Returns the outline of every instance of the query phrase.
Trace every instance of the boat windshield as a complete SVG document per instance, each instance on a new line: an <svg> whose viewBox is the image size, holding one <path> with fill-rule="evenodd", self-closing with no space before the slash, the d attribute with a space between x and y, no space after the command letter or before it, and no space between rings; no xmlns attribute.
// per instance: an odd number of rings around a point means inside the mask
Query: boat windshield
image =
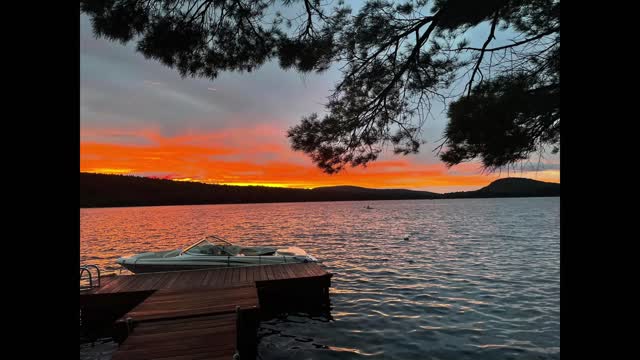
<svg viewBox="0 0 640 360"><path fill-rule="evenodd" d="M219 237L214 235L211 235L204 238L204 240L205 240L212 244L219 246L233 246L235 245Z"/></svg>
<svg viewBox="0 0 640 360"><path fill-rule="evenodd" d="M192 255L201 255L224 256L231 256L235 255L233 250L237 247L232 244L216 236L209 236L205 238L185 249L182 253Z"/></svg>

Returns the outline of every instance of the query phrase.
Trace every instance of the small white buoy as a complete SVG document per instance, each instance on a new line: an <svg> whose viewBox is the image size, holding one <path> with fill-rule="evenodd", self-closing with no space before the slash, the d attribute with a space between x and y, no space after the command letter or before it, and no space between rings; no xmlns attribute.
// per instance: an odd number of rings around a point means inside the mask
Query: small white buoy
<svg viewBox="0 0 640 360"><path fill-rule="evenodd" d="M410 235L409 237L409 235L405 235L404 238L404 240L409 240Z"/></svg>

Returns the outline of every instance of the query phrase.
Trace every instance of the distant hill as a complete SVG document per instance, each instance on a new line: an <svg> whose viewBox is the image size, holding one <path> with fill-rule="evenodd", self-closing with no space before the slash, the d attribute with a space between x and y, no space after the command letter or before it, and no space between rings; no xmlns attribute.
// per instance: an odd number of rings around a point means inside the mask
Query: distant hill
<svg viewBox="0 0 640 360"><path fill-rule="evenodd" d="M334 194L340 194L344 196L367 197L373 196L376 197L380 197L392 199L425 199L440 198L442 194L424 191L418 191L403 189L375 189L352 186L334 186L332 187L321 187L313 189L312 191L317 193Z"/></svg>
<svg viewBox="0 0 640 360"><path fill-rule="evenodd" d="M495 181L483 188L473 191L457 192L444 194L443 198L478 198L501 197L537 197L560 196L560 184L556 183L543 182L525 178L503 178Z"/></svg>
<svg viewBox="0 0 640 360"><path fill-rule="evenodd" d="M178 182L169 180L120 175L112 175L85 173L80 173L80 207L105 207L212 204L284 202L329 201L380 200L431 199L473 197L540 196L559 196L559 184L545 183L528 179L509 178L497 180L486 187L476 191L441 194L431 192L400 189L372 189L353 186L343 186L323 187L312 189L296 189L250 186L213 185L194 182Z"/></svg>

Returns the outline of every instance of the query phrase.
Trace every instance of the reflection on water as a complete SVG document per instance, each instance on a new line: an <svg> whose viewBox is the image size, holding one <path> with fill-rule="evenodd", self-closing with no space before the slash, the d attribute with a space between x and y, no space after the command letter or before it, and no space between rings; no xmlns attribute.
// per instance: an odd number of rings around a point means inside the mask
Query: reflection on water
<svg viewBox="0 0 640 360"><path fill-rule="evenodd" d="M113 354L117 349L118 345L113 340L109 339L99 339L94 342L80 343L80 360L110 360Z"/></svg>
<svg viewBox="0 0 640 360"><path fill-rule="evenodd" d="M486 199L387 201L368 202L374 209L364 209L364 202L342 202L151 207L81 210L81 262L98 264L108 271L118 271L115 258L145 251L158 251L183 247L208 234L214 234L248 245L297 245L319 258L334 275L331 289L332 319L293 314L261 323L259 353L263 359L342 359L361 358L386 359L450 359L559 358L559 198L517 199Z"/></svg>

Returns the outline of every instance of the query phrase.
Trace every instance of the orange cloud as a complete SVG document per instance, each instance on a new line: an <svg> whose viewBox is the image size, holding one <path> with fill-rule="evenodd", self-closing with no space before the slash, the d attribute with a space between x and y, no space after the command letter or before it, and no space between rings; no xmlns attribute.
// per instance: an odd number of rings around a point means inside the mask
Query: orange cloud
<svg viewBox="0 0 640 360"><path fill-rule="evenodd" d="M478 164L463 164L450 170L441 164L416 164L405 158L374 162L366 168L349 168L340 174L330 175L324 174L302 154L291 151L287 146L283 130L267 126L259 126L248 129L227 129L215 132L193 134L187 133L177 136L167 137L154 130L126 131L108 130L85 130L81 132L81 171L88 172L127 174L161 177L179 180L241 185L259 185L309 188L344 184L377 188L442 188L462 190L481 187L496 179L497 175L483 175ZM559 182L559 170L549 170L535 173L510 174L514 176L530 177L545 181ZM128 138L142 140L132 144L121 143ZM118 143L108 141L117 137Z"/></svg>

